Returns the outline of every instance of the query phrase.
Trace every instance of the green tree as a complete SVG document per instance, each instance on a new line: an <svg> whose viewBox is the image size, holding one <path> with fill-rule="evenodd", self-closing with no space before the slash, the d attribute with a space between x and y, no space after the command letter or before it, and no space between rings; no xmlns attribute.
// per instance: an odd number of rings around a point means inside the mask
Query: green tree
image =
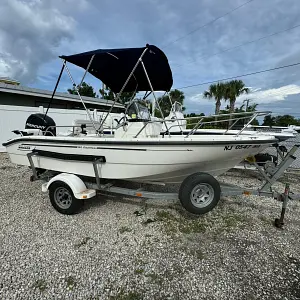
<svg viewBox="0 0 300 300"><path fill-rule="evenodd" d="M249 121L252 116L252 114L250 117L240 120L237 121L234 127L236 128L238 127L242 127ZM241 113L246 112L246 109L245 104L243 104L239 107L237 107L234 109L234 113ZM254 103L247 107L247 112L255 112L257 109L258 104ZM219 123L219 127L220 126L223 128L227 128L227 127L235 121L229 121L225 122ZM221 114L227 114L227 115L231 112L229 110L230 108L228 104L226 107L226 109L220 111ZM254 119L251 123L251 125L259 125L259 123L257 119ZM228 121L230 119L230 116L225 116L221 118ZM241 114L240 116L236 116L238 117L242 117L242 116ZM244 117L247 117L245 116L247 115L243 116Z"/></svg>
<svg viewBox="0 0 300 300"><path fill-rule="evenodd" d="M115 96L113 92L109 89L99 89L99 92L102 98L106 100L114 100Z"/></svg>
<svg viewBox="0 0 300 300"><path fill-rule="evenodd" d="M96 94L96 93L91 85L90 85L85 82L83 82L81 86L78 91L79 91L80 95L90 97L97 97ZM77 94L75 87L71 88L73 89L68 89L68 91L71 95L72 94L78 95Z"/></svg>
<svg viewBox="0 0 300 300"><path fill-rule="evenodd" d="M254 104L248 106L246 111L248 112L252 112L256 111L256 109L258 105L259 104L254 103Z"/></svg>
<svg viewBox="0 0 300 300"><path fill-rule="evenodd" d="M285 127L291 125L300 125L299 119L298 121L294 116L288 115L284 115L282 116L276 116L275 119L275 125L278 126Z"/></svg>
<svg viewBox="0 0 300 300"><path fill-rule="evenodd" d="M171 108L171 103L173 104L174 102L178 102L182 105L182 109L184 112L185 108L184 105L183 107L185 97L184 92L181 91L177 89L175 89L170 91L169 96L167 95L160 97L157 99L160 107L165 117L170 114ZM162 117L161 116L160 112L156 109L155 115L158 117Z"/></svg>
<svg viewBox="0 0 300 300"><path fill-rule="evenodd" d="M254 103L245 108L245 104L241 105L241 107L239 108L235 108L235 112L255 112L257 109L258 104L256 103ZM241 125L242 124L244 125L251 120L249 119L254 115L251 115L250 118L245 119L241 120L243 122L238 121L237 124L237 125ZM253 119L255 120L252 120L251 125L259 125L259 123L257 119Z"/></svg>
<svg viewBox="0 0 300 300"><path fill-rule="evenodd" d="M206 115L203 113L198 114L194 113L189 113L191 114L185 114L184 117L187 118L187 129L191 129L198 123L201 118L202 117ZM194 118L194 119L188 119L190 118ZM202 128L206 128L204 127L206 126L202 127ZM199 117L197 118L194 117Z"/></svg>
<svg viewBox="0 0 300 300"><path fill-rule="evenodd" d="M256 109L258 105L257 103L252 103L254 104L249 105L247 108L246 112L254 112L258 109ZM255 125L255 126L259 125L259 121L256 119L254 119L251 123L251 125ZM245 122L247 121L246 119Z"/></svg>
<svg viewBox="0 0 300 300"><path fill-rule="evenodd" d="M221 100L224 98L225 94L225 84L221 82L216 83L218 84L212 84L210 85L208 90L203 92L203 97L207 99L211 99L214 98L216 103L215 104L215 115L218 115L220 111L221 104Z"/></svg>
<svg viewBox="0 0 300 300"><path fill-rule="evenodd" d="M205 114L203 113L198 114L194 113L189 113L191 114L185 114L184 116L185 118L194 117L201 116L205 116Z"/></svg>
<svg viewBox="0 0 300 300"><path fill-rule="evenodd" d="M114 100L117 95L116 95L112 92L110 88L106 87L108 88L100 89L99 88L99 92L103 99L110 100ZM124 92L120 95L119 102L123 104L124 104L129 101L136 96L136 92Z"/></svg>
<svg viewBox="0 0 300 300"><path fill-rule="evenodd" d="M273 117L269 115L267 115L266 117L265 115L262 125L265 126L274 126L276 123L276 117Z"/></svg>
<svg viewBox="0 0 300 300"><path fill-rule="evenodd" d="M250 89L246 87L245 86L244 82L241 80L232 80L227 83L225 83L225 91L224 95L225 101L228 100L229 100L229 112L232 113L235 111L235 104L237 97L241 96L243 94L248 94L250 91Z"/></svg>

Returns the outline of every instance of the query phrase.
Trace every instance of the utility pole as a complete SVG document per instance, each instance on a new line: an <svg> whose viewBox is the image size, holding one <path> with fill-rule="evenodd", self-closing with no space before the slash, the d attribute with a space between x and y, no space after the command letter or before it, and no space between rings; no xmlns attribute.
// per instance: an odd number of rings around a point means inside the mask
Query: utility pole
<svg viewBox="0 0 300 300"><path fill-rule="evenodd" d="M247 102L245 111L247 112L249 104L249 102L252 100L250 99L246 99L242 102L245 103L243 102Z"/></svg>
<svg viewBox="0 0 300 300"><path fill-rule="evenodd" d="M242 101L244 102L242 103L246 102L247 103L246 106L245 112L247 113L248 108L249 104L249 101L250 103L251 99L246 99ZM244 118L243 124L245 125L246 118L245 120Z"/></svg>

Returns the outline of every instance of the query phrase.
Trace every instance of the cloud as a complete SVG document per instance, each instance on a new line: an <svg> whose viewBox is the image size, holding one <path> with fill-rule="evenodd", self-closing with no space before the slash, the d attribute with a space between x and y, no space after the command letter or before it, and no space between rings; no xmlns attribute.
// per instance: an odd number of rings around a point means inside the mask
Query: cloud
<svg viewBox="0 0 300 300"><path fill-rule="evenodd" d="M158 0L46 0L0 0L0 75L16 77L24 83L38 88L53 89L62 62L56 57L62 54L66 55L100 48L139 47L148 43L157 45L166 53L172 69L175 88L206 82L294 63L299 61L300 27L229 51L224 50L299 24L300 5L298 0L276 0L254 1L208 25L196 31L193 31L247 1L241 0L164 1ZM247 96L260 103L259 107L271 106L278 111L294 107L298 97L300 82L300 68L297 66L242 78L247 86L256 87L256 92ZM185 105L188 111L198 111L211 114L214 110L214 100L203 100L202 93L210 85L202 85L183 90L186 96ZM84 70L70 66L75 82L79 82ZM64 74L59 90L72 86L69 80ZM86 80L97 89L101 86L100 81L88 76Z"/></svg>
<svg viewBox="0 0 300 300"><path fill-rule="evenodd" d="M283 86L279 88L275 88L264 90L260 90L256 89L254 92L247 95L244 94L237 99L237 103L241 103L246 99L250 99L254 102L260 104L265 103L263 104L270 103L271 103L285 100L288 96L300 94L300 86L295 84L291 84L289 85Z"/></svg>
<svg viewBox="0 0 300 300"><path fill-rule="evenodd" d="M259 108L263 107L266 111L269 108L275 109L276 112L280 111L284 111L290 113L296 113L295 108L289 110L289 106L293 108L293 103L287 102L287 99L292 96L299 95L300 93L300 85L292 84L278 88L274 88L263 90L259 88L250 87L252 92L249 94L245 94L237 98L236 105L240 106L245 99L251 99L251 102L259 104ZM203 93L197 93L192 95L186 95L186 99L185 101L188 108L188 112L192 112L199 111L207 113L212 113L215 106L214 99L209 99L203 98ZM224 100L222 100L222 104L223 108L226 105ZM282 108L280 108L280 102L284 103Z"/></svg>
<svg viewBox="0 0 300 300"><path fill-rule="evenodd" d="M19 0L2 0L0 4L1 17L0 22L0 75L13 77L26 84L35 81L40 66L52 59L56 56L54 49L60 46L63 41L72 39L72 32L75 26L75 20L71 17L62 14L55 6L49 7L49 2L45 1L33 0L27 2ZM60 1L56 1L58 8Z"/></svg>
<svg viewBox="0 0 300 300"><path fill-rule="evenodd" d="M200 100L207 101L207 102L211 102L210 100L203 98L203 93L198 93L200 94L196 94L188 98L189 101L198 103Z"/></svg>

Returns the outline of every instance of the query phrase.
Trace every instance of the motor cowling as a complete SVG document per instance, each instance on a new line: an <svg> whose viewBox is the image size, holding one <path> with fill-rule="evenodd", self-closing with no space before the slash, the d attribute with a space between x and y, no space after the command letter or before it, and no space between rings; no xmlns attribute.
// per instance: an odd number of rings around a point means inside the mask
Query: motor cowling
<svg viewBox="0 0 300 300"><path fill-rule="evenodd" d="M35 113L37 114L32 114L28 117L25 125L25 129L40 129L43 133L43 135L50 136L56 136L56 124L52 118L47 115L40 113Z"/></svg>

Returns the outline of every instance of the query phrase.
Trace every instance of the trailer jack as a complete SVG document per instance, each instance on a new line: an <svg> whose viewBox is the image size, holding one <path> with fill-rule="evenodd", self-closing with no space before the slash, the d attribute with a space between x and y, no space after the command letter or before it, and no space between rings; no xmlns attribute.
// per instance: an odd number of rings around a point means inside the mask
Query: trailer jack
<svg viewBox="0 0 300 300"><path fill-rule="evenodd" d="M282 228L284 224L284 218L287 206L287 205L289 198L290 187L288 183L286 183L284 194L280 196L283 198L281 214L280 218L276 218L274 224L276 227L282 229Z"/></svg>

